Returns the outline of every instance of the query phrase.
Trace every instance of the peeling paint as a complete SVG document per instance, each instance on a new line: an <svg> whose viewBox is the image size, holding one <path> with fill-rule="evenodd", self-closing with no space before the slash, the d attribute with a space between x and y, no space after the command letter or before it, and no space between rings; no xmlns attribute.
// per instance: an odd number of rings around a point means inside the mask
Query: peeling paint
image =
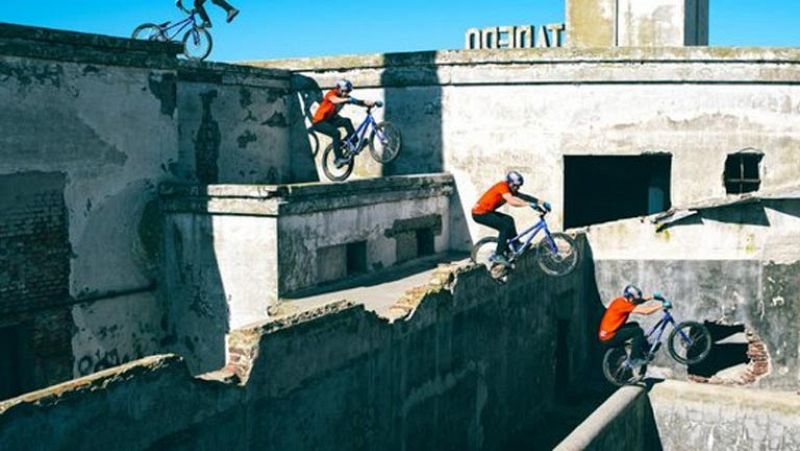
<svg viewBox="0 0 800 451"><path fill-rule="evenodd" d="M177 107L177 77L171 73L163 73L161 74L151 73L148 78L148 86L151 93L160 101L162 114L172 117Z"/></svg>
<svg viewBox="0 0 800 451"><path fill-rule="evenodd" d="M250 143L257 142L258 138L252 131L247 130L237 138L238 147L245 150Z"/></svg>

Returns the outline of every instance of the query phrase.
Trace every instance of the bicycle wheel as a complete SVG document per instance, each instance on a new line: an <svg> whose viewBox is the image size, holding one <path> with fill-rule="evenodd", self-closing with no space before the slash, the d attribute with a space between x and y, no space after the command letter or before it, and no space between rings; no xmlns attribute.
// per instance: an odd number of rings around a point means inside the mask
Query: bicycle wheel
<svg viewBox="0 0 800 451"><path fill-rule="evenodd" d="M204 28L195 28L193 27L184 34L182 41L184 49L183 52L185 57L191 60L200 61L204 60L211 52L213 46L213 42L210 33Z"/></svg>
<svg viewBox="0 0 800 451"><path fill-rule="evenodd" d="M619 387L632 382L635 375L634 370L627 365L629 354L630 343L623 346L616 346L607 350L604 355L602 365L603 373L606 379L614 385ZM640 378L646 374L647 365L643 365L639 368L638 375Z"/></svg>
<svg viewBox="0 0 800 451"><path fill-rule="evenodd" d="M510 270L507 266L495 263L490 261L490 257L494 254L497 244L497 237L487 237L478 241L473 247L471 253L471 260L475 263L482 265L486 268L492 278L501 283L507 283Z"/></svg>
<svg viewBox="0 0 800 451"><path fill-rule="evenodd" d="M398 156L402 143L402 138L399 128L390 122L380 122L372 132L369 141L370 152L373 158L378 162L382 164L386 164L392 161Z"/></svg>
<svg viewBox="0 0 800 451"><path fill-rule="evenodd" d="M703 324L693 321L686 321L677 324L670 334L668 342L668 351L672 358L680 363L689 365L698 363L706 358L710 351L712 343L712 339L709 331Z"/></svg>
<svg viewBox="0 0 800 451"><path fill-rule="evenodd" d="M335 159L335 154L333 150L333 145L332 143L328 145L323 153L321 164L325 175L332 181L343 181L347 179L352 172L354 167L354 158L350 158L347 164L337 168L334 163Z"/></svg>
<svg viewBox="0 0 800 451"><path fill-rule="evenodd" d="M576 266L579 260L579 254L577 246L574 239L569 235L562 233L551 233L553 246L552 248L550 240L546 237L537 243L537 261L540 267L546 274L554 276L563 276L571 272ZM554 246L556 252L552 251Z"/></svg>
<svg viewBox="0 0 800 451"><path fill-rule="evenodd" d="M319 151L319 139L314 130L308 129L309 140L309 144L311 149L312 157L316 157Z"/></svg>
<svg viewBox="0 0 800 451"><path fill-rule="evenodd" d="M132 33L132 39L137 39L153 41L166 41L168 40L161 27L155 24L151 23L147 23L137 26Z"/></svg>

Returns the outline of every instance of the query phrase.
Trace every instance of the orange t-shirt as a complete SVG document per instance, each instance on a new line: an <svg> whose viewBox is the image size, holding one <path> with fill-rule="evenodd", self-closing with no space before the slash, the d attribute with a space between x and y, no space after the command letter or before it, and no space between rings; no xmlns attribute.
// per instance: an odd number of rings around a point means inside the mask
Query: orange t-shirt
<svg viewBox="0 0 800 451"><path fill-rule="evenodd" d="M598 336L601 341L607 341L613 338L617 331L627 320L629 316L636 306L623 297L618 297L611 302L606 311L601 321Z"/></svg>
<svg viewBox="0 0 800 451"><path fill-rule="evenodd" d="M330 97L338 96L336 89L330 89L325 95L322 101L316 111L311 122L315 124L326 120L337 114L344 104L340 104L336 105L331 102Z"/></svg>
<svg viewBox="0 0 800 451"><path fill-rule="evenodd" d="M502 195L511 193L508 183L505 181L497 183L484 193L473 208L472 213L476 215L480 215L495 211L498 208L506 202Z"/></svg>

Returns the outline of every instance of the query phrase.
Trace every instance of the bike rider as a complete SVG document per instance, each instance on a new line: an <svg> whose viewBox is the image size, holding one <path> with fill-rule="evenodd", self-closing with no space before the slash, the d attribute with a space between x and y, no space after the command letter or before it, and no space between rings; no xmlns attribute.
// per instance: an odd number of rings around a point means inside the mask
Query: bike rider
<svg viewBox="0 0 800 451"><path fill-rule="evenodd" d="M475 222L497 230L499 234L495 254L489 259L495 263L508 264L508 260L505 256L508 240L517 236L514 218L510 216L496 211L500 207L506 203L514 207L529 207L542 211L550 211L550 204L546 202L540 203L538 198L518 192L524 181L523 177L518 171L509 171L506 176L505 180L497 183L483 194L472 209L472 217ZM515 248L522 244L517 242L511 243Z"/></svg>
<svg viewBox="0 0 800 451"><path fill-rule="evenodd" d="M210 19L206 10L205 9L204 4L207 0L194 0L194 8L200 16L203 21L202 27L207 28L211 28L212 26ZM211 0L211 2L225 10L227 14L227 22L229 23L241 12L228 3L224 0ZM176 5L180 10L185 10L182 3L182 0L176 0Z"/></svg>
<svg viewBox="0 0 800 451"><path fill-rule="evenodd" d="M600 323L598 337L601 342L608 347L621 345L628 340L632 341L629 364L633 369L647 363L645 352L646 340L644 331L637 322L626 322L631 314L650 315L662 309L662 304L653 304L648 306L640 305L655 298L651 297L644 297L641 290L633 285L627 285L623 291L623 295L614 299L607 308Z"/></svg>
<svg viewBox="0 0 800 451"><path fill-rule="evenodd" d="M372 107L376 102L367 100L361 101L349 95L353 89L353 85L349 80L343 79L336 82L336 87L328 91L324 96L312 119L312 129L330 137L333 142L333 149L335 158L334 163L337 167L347 164L348 160L342 156L341 140L339 128L343 127L347 130L346 140L356 132L350 119L340 116L339 113L346 104L353 104L361 106Z"/></svg>

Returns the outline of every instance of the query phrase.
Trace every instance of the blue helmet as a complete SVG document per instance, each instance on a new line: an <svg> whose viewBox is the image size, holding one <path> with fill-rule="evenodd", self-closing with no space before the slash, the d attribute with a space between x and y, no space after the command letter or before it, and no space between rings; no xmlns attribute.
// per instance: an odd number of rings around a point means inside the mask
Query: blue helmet
<svg viewBox="0 0 800 451"><path fill-rule="evenodd" d="M522 175L518 172L512 170L507 173L506 178L506 182L510 185L514 185L520 188L524 183L524 179Z"/></svg>
<svg viewBox="0 0 800 451"><path fill-rule="evenodd" d="M623 296L631 301L638 300L642 299L643 295L642 290L637 287L633 285L629 284L624 288L623 292Z"/></svg>
<svg viewBox="0 0 800 451"><path fill-rule="evenodd" d="M336 84L337 88L340 92L349 92L353 90L353 83L346 79L342 79L336 82L338 83Z"/></svg>

